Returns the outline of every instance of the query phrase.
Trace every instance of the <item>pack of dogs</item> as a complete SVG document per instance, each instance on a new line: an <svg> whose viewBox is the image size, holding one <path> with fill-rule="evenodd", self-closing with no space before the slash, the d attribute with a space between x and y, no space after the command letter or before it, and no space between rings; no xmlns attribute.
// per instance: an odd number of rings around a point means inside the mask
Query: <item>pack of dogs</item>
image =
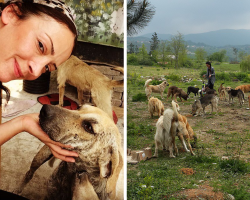
<svg viewBox="0 0 250 200"><path fill-rule="evenodd" d="M71 56L67 61L58 67L58 72L57 77L59 92L59 106L47 105L43 105L39 117L39 122L41 127L48 135L53 140L65 144L71 145L79 156L74 163L68 163L62 160L48 180L47 189L47 195L45 199L52 200L77 200L81 199L90 200L108 200L123 199L123 188L119 187L123 184L123 153L121 135L113 120L111 100L113 87L123 87L123 80L111 80L94 68L88 65L75 56ZM54 158L49 148L45 144L33 159L30 168L19 185L14 192L20 194L32 178L37 169L46 162L53 163ZM80 107L78 110L70 110L62 108L65 86L66 82L77 88ZM90 94L90 98L84 101L82 96L84 91ZM123 68L119 67L111 68L123 74Z"/></svg>
<svg viewBox="0 0 250 200"><path fill-rule="evenodd" d="M151 97L148 102L148 109L152 119L154 113L157 113L159 117L156 124L156 133L154 137L155 145L155 152L153 157L158 157L159 148L169 151L169 157L175 157L178 153L178 149L175 140L176 136L178 137L185 151L191 153L191 155L195 155L191 146L190 139L194 141L193 145L196 145L197 137L192 128L189 124L186 116L179 114L180 107L177 103L177 96L182 102L182 99L187 100L192 92L195 98L197 96L192 105L191 115L196 116L205 116L205 110L207 106L211 105L211 115L214 110L218 113L219 112L218 103L220 99L226 101L226 95L228 93L229 103L233 102L233 98L238 98L241 107L244 102L245 98L244 97L244 92L250 92L250 85L243 85L239 86L234 89L230 87L224 87L222 82L218 89L218 93L215 89L211 89L206 85L203 92L197 87L189 86L187 89L187 93L182 89L175 86L170 86L168 89L166 101L171 95L172 101L172 108L167 108L164 112L164 106L162 102L158 99L154 97ZM145 86L153 80L150 79L146 81ZM250 107L250 94L248 97L249 109ZM148 93L146 90L146 96ZM155 93L159 93L158 91ZM165 83L162 84L166 85Z"/></svg>

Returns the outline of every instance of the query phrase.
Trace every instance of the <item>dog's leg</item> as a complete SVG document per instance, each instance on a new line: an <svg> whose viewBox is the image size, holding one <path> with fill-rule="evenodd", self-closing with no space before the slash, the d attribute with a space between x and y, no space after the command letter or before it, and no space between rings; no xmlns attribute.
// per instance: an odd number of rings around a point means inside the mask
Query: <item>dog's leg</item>
<svg viewBox="0 0 250 200"><path fill-rule="evenodd" d="M79 88L77 88L78 96L79 106L81 107L82 106L84 102L83 101L83 90L82 90Z"/></svg>
<svg viewBox="0 0 250 200"><path fill-rule="evenodd" d="M20 194L23 190L26 185L32 178L36 170L43 164L47 161L53 156L48 146L46 145L44 145L36 155L35 157L34 157L29 170L24 177L20 185L14 192L15 193Z"/></svg>
<svg viewBox="0 0 250 200"><path fill-rule="evenodd" d="M113 119L112 109L111 100L111 93L110 89L105 90L104 88L102 91L94 90L94 89L91 91L92 97L93 102L96 106L97 107L101 109L108 114L111 119Z"/></svg>
<svg viewBox="0 0 250 200"><path fill-rule="evenodd" d="M173 148L176 154L176 156L178 155L178 151L175 141L176 131L176 127L177 126L173 125L171 127L171 133L170 131L171 135L171 144L169 148L170 153L170 157L175 157L173 154Z"/></svg>
<svg viewBox="0 0 250 200"><path fill-rule="evenodd" d="M163 97L163 92L161 92L161 99L165 99Z"/></svg>
<svg viewBox="0 0 250 200"><path fill-rule="evenodd" d="M154 157L158 157L158 151L159 147L161 144L161 142L157 141L156 139L155 142L155 152L153 156ZM164 144L163 146L165 146Z"/></svg>
<svg viewBox="0 0 250 200"><path fill-rule="evenodd" d="M186 152L190 152L187 148L186 144L184 140L184 138L182 134L179 134L178 137L182 144L182 145Z"/></svg>
<svg viewBox="0 0 250 200"><path fill-rule="evenodd" d="M59 86L59 106L63 107L63 102L65 101L63 101L65 89L65 85L63 86Z"/></svg>

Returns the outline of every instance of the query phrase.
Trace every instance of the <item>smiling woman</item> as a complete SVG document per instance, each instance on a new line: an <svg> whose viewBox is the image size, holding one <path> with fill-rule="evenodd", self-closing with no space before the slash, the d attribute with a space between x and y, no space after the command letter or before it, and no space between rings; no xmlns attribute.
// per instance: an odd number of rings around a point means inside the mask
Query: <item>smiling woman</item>
<svg viewBox="0 0 250 200"><path fill-rule="evenodd" d="M32 80L36 79L43 73L47 71L53 71L59 65L69 58L76 43L77 33L72 10L62 2L58 0L12 0L5 3L0 3L0 11L1 15L0 22L0 82L6 82L17 79ZM34 114L28 114L20 116L0 125L0 145L6 142L18 133L25 131L33 135L50 147L51 150L55 157L70 162L74 162L74 157L78 157L77 153L63 149L65 147L70 148L69 146L53 141L41 129L38 122L38 113Z"/></svg>

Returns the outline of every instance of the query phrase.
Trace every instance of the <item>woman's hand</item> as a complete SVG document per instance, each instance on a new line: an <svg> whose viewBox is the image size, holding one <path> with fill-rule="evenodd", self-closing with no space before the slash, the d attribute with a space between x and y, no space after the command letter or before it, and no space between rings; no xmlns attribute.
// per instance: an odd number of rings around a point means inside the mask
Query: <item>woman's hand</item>
<svg viewBox="0 0 250 200"><path fill-rule="evenodd" d="M65 145L58 142L56 142L50 139L48 135L42 130L39 124L39 120L38 113L32 113L34 114L29 114L23 115L22 123L23 127L23 131L24 130L29 133L36 137L48 146L55 157L67 162L75 162L75 159L72 157L78 157L78 154L75 152L64 149L62 148L70 148L74 149L69 145Z"/></svg>

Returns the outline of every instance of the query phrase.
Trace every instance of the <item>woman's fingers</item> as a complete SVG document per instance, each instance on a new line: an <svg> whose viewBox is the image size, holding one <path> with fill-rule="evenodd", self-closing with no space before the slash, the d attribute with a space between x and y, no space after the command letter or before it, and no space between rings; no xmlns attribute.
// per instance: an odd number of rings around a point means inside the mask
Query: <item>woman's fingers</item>
<svg viewBox="0 0 250 200"><path fill-rule="evenodd" d="M62 149L61 147L54 144L50 144L52 143L48 144L47 144L50 148L54 156L62 160L69 162L75 162L75 159L72 157L78 157L78 154L76 152L67 150L66 149Z"/></svg>

